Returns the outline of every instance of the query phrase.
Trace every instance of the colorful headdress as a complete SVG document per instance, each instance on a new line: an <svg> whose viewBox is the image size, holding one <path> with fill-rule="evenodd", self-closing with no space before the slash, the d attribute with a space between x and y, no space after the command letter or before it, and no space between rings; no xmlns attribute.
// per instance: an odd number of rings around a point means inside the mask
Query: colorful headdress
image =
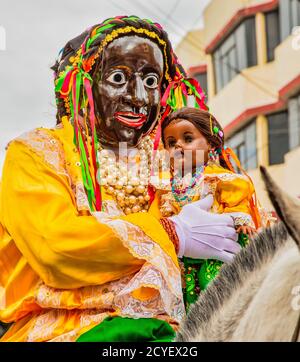
<svg viewBox="0 0 300 362"><path fill-rule="evenodd" d="M117 38L128 35L136 35L148 38L158 44L163 53L164 61L164 74L161 103L163 111L157 133L154 148L157 149L160 136L160 124L169 113L187 104L187 97L193 95L195 99L195 106L206 110L205 96L197 80L185 78L185 73L170 45L167 35L159 24L147 19L141 19L135 16L120 16L105 20L103 23L94 26L70 42L62 49L60 59L58 59L55 68L55 88L58 111L58 119L65 115L71 118L74 129L74 142L79 151L84 185L91 210L101 211L101 195L100 186L97 181L97 172L100 165L97 156L98 141L95 126L95 118L94 103L92 91L92 73L96 62L107 45Z"/></svg>

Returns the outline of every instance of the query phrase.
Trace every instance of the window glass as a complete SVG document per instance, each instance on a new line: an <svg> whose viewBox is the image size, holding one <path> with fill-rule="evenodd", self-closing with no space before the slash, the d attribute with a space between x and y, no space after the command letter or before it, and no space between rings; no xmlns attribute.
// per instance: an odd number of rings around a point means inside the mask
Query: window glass
<svg viewBox="0 0 300 362"><path fill-rule="evenodd" d="M229 138L226 143L228 146L232 148L237 155L240 161L242 166L246 169L255 169L257 166L257 160L256 137L256 123L254 119L252 122Z"/></svg>
<svg viewBox="0 0 300 362"><path fill-rule="evenodd" d="M270 165L282 163L284 162L284 156L289 150L289 134L288 115L288 111L278 113L268 116L268 129L269 151L269 161Z"/></svg>
<svg viewBox="0 0 300 362"><path fill-rule="evenodd" d="M288 106L289 116L288 114L289 126L289 145L290 149L292 149L298 146L300 146L300 95L297 97L295 97L289 100Z"/></svg>
<svg viewBox="0 0 300 362"><path fill-rule="evenodd" d="M268 61L273 61L274 59L274 51L280 41L279 36L279 15L277 10L273 11L266 14L266 26L267 48L267 57Z"/></svg>
<svg viewBox="0 0 300 362"><path fill-rule="evenodd" d="M254 17L252 17L247 19L236 28L223 42L213 54L215 72L216 88L218 92L220 90L229 82L242 70L246 68L257 64L256 36L255 21Z"/></svg>
<svg viewBox="0 0 300 362"><path fill-rule="evenodd" d="M280 35L281 41L282 41L291 34L293 28L300 25L300 0L280 0L279 5L280 30Z"/></svg>
<svg viewBox="0 0 300 362"><path fill-rule="evenodd" d="M246 20L245 20L244 24L245 28L246 41L247 55L247 67L251 67L252 66L257 65L257 56L256 35L256 29L255 20L254 18L250 18Z"/></svg>

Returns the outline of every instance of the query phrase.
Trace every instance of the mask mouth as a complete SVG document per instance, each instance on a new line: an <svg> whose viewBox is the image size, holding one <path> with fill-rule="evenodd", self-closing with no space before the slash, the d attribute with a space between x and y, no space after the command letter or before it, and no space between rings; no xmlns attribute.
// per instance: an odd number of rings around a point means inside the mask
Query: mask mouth
<svg viewBox="0 0 300 362"><path fill-rule="evenodd" d="M147 119L145 114L140 113L126 112L117 112L114 114L114 118L120 122L128 127L135 128L140 128L145 123L146 119Z"/></svg>

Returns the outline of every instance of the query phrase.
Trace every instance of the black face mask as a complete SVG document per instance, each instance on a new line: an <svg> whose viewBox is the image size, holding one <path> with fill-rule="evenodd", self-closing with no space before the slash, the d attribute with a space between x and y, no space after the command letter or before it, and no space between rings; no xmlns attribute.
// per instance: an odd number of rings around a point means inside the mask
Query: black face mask
<svg viewBox="0 0 300 362"><path fill-rule="evenodd" d="M164 68L163 63L163 56L161 50L155 43L148 39L136 36L126 36L115 40L106 48L103 54L101 66L94 76L93 91L97 122L97 133L101 144L116 147L118 146L119 142L127 142L128 146L136 146L144 135L150 132L156 124L160 110L161 86Z"/></svg>

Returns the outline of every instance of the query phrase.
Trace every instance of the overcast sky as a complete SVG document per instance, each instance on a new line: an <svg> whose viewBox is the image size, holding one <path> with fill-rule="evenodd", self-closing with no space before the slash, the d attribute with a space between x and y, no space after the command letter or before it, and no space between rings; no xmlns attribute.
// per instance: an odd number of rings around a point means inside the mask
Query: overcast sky
<svg viewBox="0 0 300 362"><path fill-rule="evenodd" d="M6 33L6 50L1 50L1 38L0 42L0 175L1 173L7 142L21 133L39 126L50 127L55 124L55 109L52 72L49 68L54 62L59 51L67 41L79 34L88 27L110 17L118 15L135 15L161 23L168 32L174 47L185 33L191 29L202 27L202 12L210 0L52 0L0 0L0 30L4 28Z"/></svg>

